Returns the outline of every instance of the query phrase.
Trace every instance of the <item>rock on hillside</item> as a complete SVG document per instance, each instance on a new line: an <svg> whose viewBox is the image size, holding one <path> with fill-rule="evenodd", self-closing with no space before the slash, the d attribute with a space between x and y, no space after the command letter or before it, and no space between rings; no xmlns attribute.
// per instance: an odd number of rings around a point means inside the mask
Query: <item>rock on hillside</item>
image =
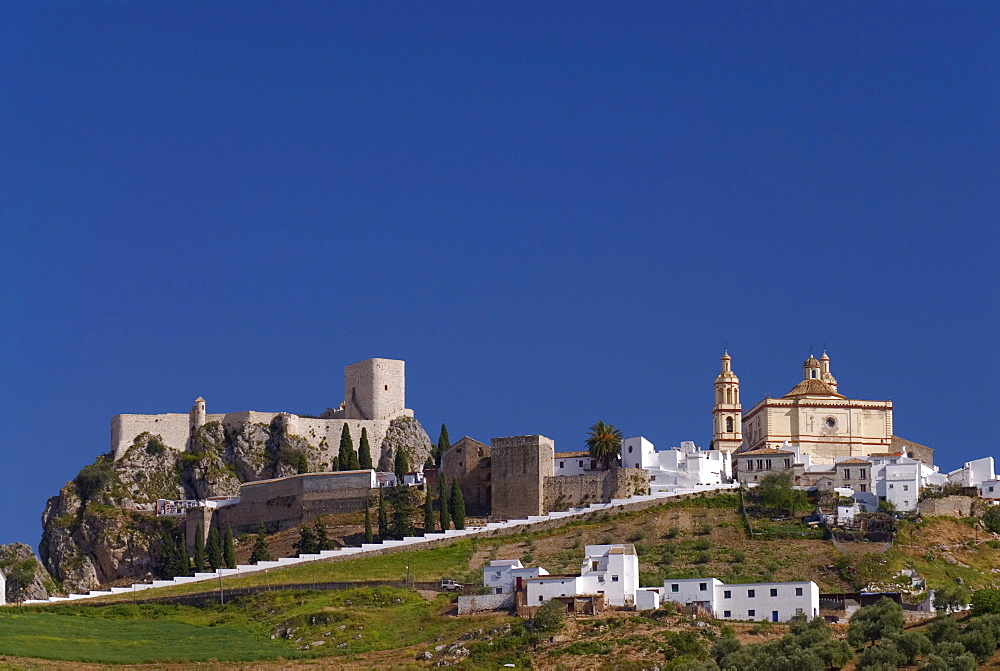
<svg viewBox="0 0 1000 671"><path fill-rule="evenodd" d="M202 499L214 496L234 496L244 482L326 470L321 449L310 445L304 438L289 434L279 414L268 424L250 422L227 431L219 422L208 423L198 430L184 453L166 447L158 434L141 433L117 462L111 455L101 455L49 499L42 517L43 532L39 552L45 566L56 580L75 592L126 578L143 579L155 576L170 545L179 541L180 528L175 519L154 517L149 513L157 499ZM379 456L379 466L391 471L396 450L405 450L412 468L423 464L431 450L429 438L415 418L393 420Z"/></svg>
<svg viewBox="0 0 1000 671"><path fill-rule="evenodd" d="M13 603L30 599L47 599L54 587L53 581L34 553L31 547L21 542L7 545L0 545L0 570L6 577L6 602Z"/></svg>
<svg viewBox="0 0 1000 671"><path fill-rule="evenodd" d="M393 472L395 455L398 450L402 450L407 458L410 470L421 468L431 453L431 442L426 432L415 418L403 416L392 420L381 446L381 453L378 459L377 466L379 471Z"/></svg>

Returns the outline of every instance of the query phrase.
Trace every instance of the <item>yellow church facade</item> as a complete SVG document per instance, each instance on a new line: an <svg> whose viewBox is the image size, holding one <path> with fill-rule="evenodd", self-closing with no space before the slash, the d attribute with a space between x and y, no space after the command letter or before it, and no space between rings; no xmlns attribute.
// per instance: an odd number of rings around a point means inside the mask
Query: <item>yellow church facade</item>
<svg viewBox="0 0 1000 671"><path fill-rule="evenodd" d="M723 357L722 371L716 380L715 429L714 433L719 449L736 449L740 452L769 448L779 448L786 444L800 447L801 453L811 455L814 463L832 462L839 459L889 453L894 450L892 402L849 399L838 392L838 383L830 370L830 359L825 350L819 360L811 356L803 363L803 379L781 398L764 398L743 415L738 404L720 402L719 389L723 389L722 401L727 401L726 390L739 384L731 370L731 359L727 352ZM732 427L725 421L730 418L741 421L741 435L719 430ZM738 399L738 390L728 397Z"/></svg>

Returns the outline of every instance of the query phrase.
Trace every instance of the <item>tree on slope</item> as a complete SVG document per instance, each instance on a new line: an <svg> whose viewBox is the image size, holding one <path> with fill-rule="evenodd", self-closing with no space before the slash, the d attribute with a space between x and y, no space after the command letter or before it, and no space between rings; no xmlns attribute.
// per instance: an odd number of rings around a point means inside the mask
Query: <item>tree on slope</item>
<svg viewBox="0 0 1000 671"><path fill-rule="evenodd" d="M431 492L428 488L425 494L424 511L424 535L434 533L435 529L435 519L433 503L433 499Z"/></svg>
<svg viewBox="0 0 1000 671"><path fill-rule="evenodd" d="M449 510L454 522L455 529L464 529L466 513L464 499L457 478L454 478L452 484L449 506Z"/></svg>
<svg viewBox="0 0 1000 671"><path fill-rule="evenodd" d="M362 427L362 428L358 453L359 463L359 469L372 469L373 465L369 440L366 427Z"/></svg>
<svg viewBox="0 0 1000 671"><path fill-rule="evenodd" d="M204 572L206 560L204 532L202 524L198 523L196 527L196 537L194 543L194 572Z"/></svg>
<svg viewBox="0 0 1000 671"><path fill-rule="evenodd" d="M223 546L224 561L226 567L231 569L236 567L236 553L233 533L231 524L227 524L224 537Z"/></svg>
<svg viewBox="0 0 1000 671"><path fill-rule="evenodd" d="M366 504L364 517L365 531L365 543L370 544L374 542L374 538L372 526L370 507L370 501Z"/></svg>
<svg viewBox="0 0 1000 671"><path fill-rule="evenodd" d="M315 552L320 552L326 550L332 549L332 545L328 535L326 526L323 522L321 518L317 518L314 523L314 528L313 533L315 541Z"/></svg>
<svg viewBox="0 0 1000 671"><path fill-rule="evenodd" d="M353 447L353 441L350 432L349 425L345 422L343 426L338 455L338 468L343 471L356 470L360 468L359 458Z"/></svg>
<svg viewBox="0 0 1000 671"><path fill-rule="evenodd" d="M265 525L262 521L259 526L254 546L250 558L250 563L255 564L261 561L269 561L272 559L270 554Z"/></svg>
<svg viewBox="0 0 1000 671"><path fill-rule="evenodd" d="M438 488L439 518L442 531L447 531L451 525L451 521L449 509L449 498L445 483L445 478L439 475Z"/></svg>
<svg viewBox="0 0 1000 671"><path fill-rule="evenodd" d="M434 461L436 466L440 466L443 453L450 449L450 439L446 425L442 423L438 441L434 450Z"/></svg>
<svg viewBox="0 0 1000 671"><path fill-rule="evenodd" d="M873 643L879 640L902 632L904 621L902 608L896 602L884 597L874 604L861 608L851 616L848 631L848 641L857 648L868 642Z"/></svg>
<svg viewBox="0 0 1000 671"><path fill-rule="evenodd" d="M316 540L314 535L313 528L304 524L300 526L300 536L294 545L294 549L300 554L311 554L316 552Z"/></svg>
<svg viewBox="0 0 1000 671"><path fill-rule="evenodd" d="M223 567L223 551L219 533L216 527L213 525L209 531L209 537L207 547L207 554L209 565L212 571Z"/></svg>
<svg viewBox="0 0 1000 671"><path fill-rule="evenodd" d="M588 437L586 441L591 458L601 462L606 470L619 459L623 433L613 425L606 424L601 420L590 427Z"/></svg>
<svg viewBox="0 0 1000 671"><path fill-rule="evenodd" d="M380 488L378 512L378 530L379 540L383 541L388 539L388 516L386 502L386 488Z"/></svg>

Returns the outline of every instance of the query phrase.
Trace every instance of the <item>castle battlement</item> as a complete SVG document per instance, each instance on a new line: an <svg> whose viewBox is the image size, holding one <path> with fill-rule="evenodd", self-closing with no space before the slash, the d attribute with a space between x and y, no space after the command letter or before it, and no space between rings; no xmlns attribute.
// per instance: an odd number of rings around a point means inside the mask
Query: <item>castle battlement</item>
<svg viewBox="0 0 1000 671"><path fill-rule="evenodd" d="M318 448L324 441L336 451L343 427L347 423L356 442L363 428L367 429L372 451L376 454L393 419L414 416L413 410L405 408L405 361L378 358L359 362L346 367L344 377L345 398L337 410L328 410L319 417L279 412L243 411L219 414L206 414L206 401L199 396L189 413L139 414L120 414L111 419L111 450L116 460L123 456L138 435L146 432L159 436L166 447L179 451L187 451L192 437L198 429L208 423L218 422L229 431L252 424L269 424L278 417L289 434L302 437L311 445Z"/></svg>

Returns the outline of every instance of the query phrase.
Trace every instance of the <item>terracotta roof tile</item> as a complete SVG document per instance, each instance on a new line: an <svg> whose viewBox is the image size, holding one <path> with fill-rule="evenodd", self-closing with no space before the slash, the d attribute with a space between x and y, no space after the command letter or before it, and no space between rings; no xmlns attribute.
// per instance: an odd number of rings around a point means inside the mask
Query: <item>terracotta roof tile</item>
<svg viewBox="0 0 1000 671"><path fill-rule="evenodd" d="M818 396L839 398L844 399L846 397L838 393L826 383L818 379L807 379L800 382L781 398L787 398L803 396Z"/></svg>

